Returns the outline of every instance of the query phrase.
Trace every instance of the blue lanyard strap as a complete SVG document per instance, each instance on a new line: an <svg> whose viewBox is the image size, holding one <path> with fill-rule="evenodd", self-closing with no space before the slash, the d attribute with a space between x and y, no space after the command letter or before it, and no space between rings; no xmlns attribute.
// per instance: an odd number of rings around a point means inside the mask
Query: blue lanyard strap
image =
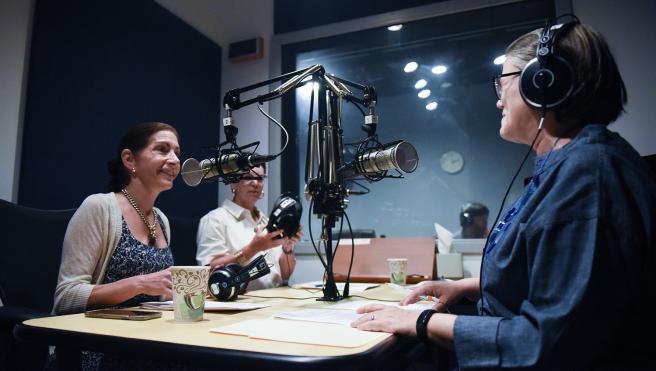
<svg viewBox="0 0 656 371"><path fill-rule="evenodd" d="M484 250L484 255L490 253L503 238L510 225L515 217L528 201L539 185L539 177L543 170L560 138L557 138L548 154L540 164L538 169L531 178L531 180L526 191L513 205L504 215L502 219L495 227L491 234L487 244Z"/></svg>

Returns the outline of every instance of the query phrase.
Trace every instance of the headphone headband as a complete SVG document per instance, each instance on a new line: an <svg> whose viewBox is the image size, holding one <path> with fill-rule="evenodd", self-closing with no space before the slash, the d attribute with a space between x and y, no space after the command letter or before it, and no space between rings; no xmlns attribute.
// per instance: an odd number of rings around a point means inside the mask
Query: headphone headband
<svg viewBox="0 0 656 371"><path fill-rule="evenodd" d="M520 93L527 104L531 107L545 111L554 109L561 105L573 92L575 84L575 76L574 71L569 62L557 54L557 39L575 25L580 23L577 17L567 13L547 23L543 29L536 50L536 57L527 63L520 77ZM557 20L567 16L574 18L570 22L555 24Z"/></svg>

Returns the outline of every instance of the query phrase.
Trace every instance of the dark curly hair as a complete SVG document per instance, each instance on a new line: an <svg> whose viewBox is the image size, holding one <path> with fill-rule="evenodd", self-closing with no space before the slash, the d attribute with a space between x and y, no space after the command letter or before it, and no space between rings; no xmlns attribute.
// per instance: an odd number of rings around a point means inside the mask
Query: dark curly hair
<svg viewBox="0 0 656 371"><path fill-rule="evenodd" d="M108 185L109 192L119 192L130 183L130 174L123 164L121 156L121 152L125 149L130 149L133 153L137 153L147 146L151 136L157 132L162 131L171 131L179 139L179 135L175 128L168 124L159 122L146 122L135 125L126 132L121 139L117 148L116 156L108 162L108 170L110 174L110 179Z"/></svg>

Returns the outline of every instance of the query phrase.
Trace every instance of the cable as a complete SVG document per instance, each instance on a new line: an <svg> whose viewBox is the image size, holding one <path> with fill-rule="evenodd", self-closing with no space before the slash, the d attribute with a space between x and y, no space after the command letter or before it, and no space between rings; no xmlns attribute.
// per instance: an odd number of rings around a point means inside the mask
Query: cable
<svg viewBox="0 0 656 371"><path fill-rule="evenodd" d="M537 139L542 131L542 127L544 119L544 114L539 123L538 130L531 144L520 165L507 188L501 203L499 210L495 219L492 225L492 232L488 233L481 258L481 264L479 270L479 289L481 301L481 309L485 309L484 297L482 287L482 282L484 262L487 248L490 238L493 233L504 207L506 200L513 185L517 177L524 165L530 154Z"/></svg>
<svg viewBox="0 0 656 371"><path fill-rule="evenodd" d="M311 199L308 211L308 222L309 236L313 247L317 255L325 270L327 271L327 264L323 259L319 250L317 247L315 242L313 238L312 229L311 216L311 212L314 200L315 199Z"/></svg>
<svg viewBox="0 0 656 371"><path fill-rule="evenodd" d="M354 195L362 195L370 193L370 189L357 181L357 179L351 179L350 181L355 184L364 189L366 191L359 191L361 192L355 191L350 191L349 194ZM364 180L366 179L361 179Z"/></svg>
<svg viewBox="0 0 656 371"><path fill-rule="evenodd" d="M364 116L366 116L366 113L364 111L357 102L350 100L348 101L353 104L362 114Z"/></svg>
<svg viewBox="0 0 656 371"><path fill-rule="evenodd" d="M350 276L354 259L354 237L350 221L346 212L343 212L343 215L347 221L348 227L349 225L349 230L351 237L351 257L348 271L344 290L344 296L349 296L348 289L349 291L350 277Z"/></svg>
<svg viewBox="0 0 656 371"><path fill-rule="evenodd" d="M285 136L285 143L283 147L280 152L275 155L274 156L274 157L278 157L283 153L287 146L289 142L289 135L287 131L284 127L284 126L279 123L276 119L272 117L263 110L260 106L261 104L257 106L258 110L270 120L272 121L284 132Z"/></svg>
<svg viewBox="0 0 656 371"><path fill-rule="evenodd" d="M372 300L388 302L394 302L398 303L400 301L398 300L393 300L377 299L373 299L358 295L352 295L349 297L364 298L362 299Z"/></svg>

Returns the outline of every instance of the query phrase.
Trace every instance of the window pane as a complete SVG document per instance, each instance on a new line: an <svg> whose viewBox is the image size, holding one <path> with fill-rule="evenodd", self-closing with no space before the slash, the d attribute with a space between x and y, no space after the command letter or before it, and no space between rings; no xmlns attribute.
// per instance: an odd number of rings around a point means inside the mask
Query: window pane
<svg viewBox="0 0 656 371"><path fill-rule="evenodd" d="M377 107L379 140L384 143L402 139L414 145L419 155L419 166L414 173L406 174L404 179L386 179L373 183L360 182L372 191L364 196L351 196L347 211L354 229L375 229L377 236L429 236L434 234L433 223L437 222L454 232L459 231L459 212L461 205L468 201L477 201L487 205L491 213L490 223L498 210L501 198L528 147L503 141L499 136L501 114L495 105L497 100L491 82L491 76L501 73L501 66L492 63L516 37L542 25L539 19L526 19L524 14L546 14L548 7L534 2L527 4L516 4L424 20L404 24L401 31L391 32L385 28L369 30L306 43L302 46L287 49L287 59L292 55L293 69L300 69L315 64L322 64L327 72L351 81L375 87L379 97ZM294 175L301 193L304 186L305 157L311 84L296 91L292 109L295 128L297 167ZM356 142L367 136L360 128L364 121L362 114L351 104L344 103L342 118L345 143ZM528 162L511 193L510 199L521 191L523 177L531 175L532 165ZM522 7L539 6L540 12L522 12ZM409 73L403 70L411 62L416 62L417 68ZM316 216L312 217L315 236L320 229ZM308 202L304 202L303 224L307 223ZM347 160L353 156L354 147L345 147ZM351 184L349 188L362 191L357 185Z"/></svg>

